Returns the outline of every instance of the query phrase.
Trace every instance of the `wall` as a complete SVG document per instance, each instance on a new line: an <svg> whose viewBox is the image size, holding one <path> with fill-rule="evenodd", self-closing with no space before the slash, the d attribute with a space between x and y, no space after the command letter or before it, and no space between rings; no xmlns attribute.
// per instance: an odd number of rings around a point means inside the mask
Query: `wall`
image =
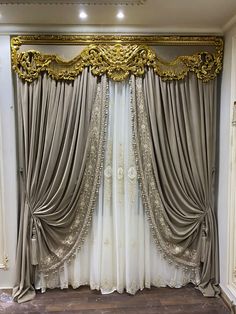
<svg viewBox="0 0 236 314"><path fill-rule="evenodd" d="M221 91L220 127L220 148L219 165L218 210L219 237L220 257L220 286L230 299L236 304L236 292L232 287L229 279L232 265L230 263L231 250L235 249L229 244L232 242L230 238L230 231L229 227L232 220L232 213L230 199L231 195L230 190L231 164L231 142L232 120L232 115L233 103L236 99L235 87L236 79L236 69L235 64L236 48L235 44L236 34L236 25L226 32L225 37L224 62Z"/></svg>
<svg viewBox="0 0 236 314"><path fill-rule="evenodd" d="M15 254L16 248L17 224L17 199L16 168L15 129L12 80L10 58L10 37L5 35L0 35L0 45L1 49L0 58L0 116L2 128L3 164L3 177L4 191L3 208L5 213L6 233L6 251L9 261L7 270L0 270L0 288L4 287L7 288L12 287L14 280Z"/></svg>

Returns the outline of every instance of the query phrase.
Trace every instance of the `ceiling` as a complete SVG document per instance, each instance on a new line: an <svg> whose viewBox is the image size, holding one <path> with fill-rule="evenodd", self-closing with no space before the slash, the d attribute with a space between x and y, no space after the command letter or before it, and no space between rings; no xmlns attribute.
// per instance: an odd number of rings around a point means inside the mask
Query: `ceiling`
<svg viewBox="0 0 236 314"><path fill-rule="evenodd" d="M26 28L25 24L32 25L31 31L35 31L35 29L62 30L66 27L70 30L113 32L129 31L136 32L148 32L197 33L222 33L224 26L236 15L236 0L149 0L137 1L139 4L120 4L112 5L113 0L106 0L90 1L94 4L89 5L83 4L74 4L78 2L88 3L88 0L82 1L76 0L72 1L51 1L42 0L47 4L35 4L41 0L25 1L26 2L34 2L34 4L12 4L14 1L0 1L0 30L9 27L22 29ZM82 20L78 17L80 10L84 10L88 16L86 19ZM116 15L119 10L122 10L125 16L122 20L118 20ZM126 0L123 3L131 3L136 1ZM19 0L15 0L15 2L25 2ZM59 4L51 4L56 2ZM115 1L121 3L123 1Z"/></svg>

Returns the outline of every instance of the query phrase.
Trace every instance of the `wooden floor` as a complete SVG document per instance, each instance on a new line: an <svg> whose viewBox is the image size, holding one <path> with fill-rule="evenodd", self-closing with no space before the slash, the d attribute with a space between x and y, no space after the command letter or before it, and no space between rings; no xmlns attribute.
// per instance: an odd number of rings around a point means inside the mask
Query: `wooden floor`
<svg viewBox="0 0 236 314"><path fill-rule="evenodd" d="M33 301L22 304L11 302L9 293L0 289L0 313L13 314L31 314L52 313L57 314L61 313L66 314L72 313L87 314L106 314L110 313L119 314L137 314L141 313L146 314L192 314L226 314L230 313L226 306L220 298L206 298L197 290L191 285L179 289L163 288L158 288L146 289L133 296L126 293L121 294L115 293L104 295L97 291L92 291L87 287L82 287L76 290L71 289L59 290L48 290L45 294L38 293L36 298Z"/></svg>

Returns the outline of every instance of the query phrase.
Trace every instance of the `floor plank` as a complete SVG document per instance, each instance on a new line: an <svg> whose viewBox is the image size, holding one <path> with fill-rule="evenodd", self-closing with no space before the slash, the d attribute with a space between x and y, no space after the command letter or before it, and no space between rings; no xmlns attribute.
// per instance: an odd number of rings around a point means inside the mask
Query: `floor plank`
<svg viewBox="0 0 236 314"><path fill-rule="evenodd" d="M54 314L106 314L189 314L230 314L230 312L220 298L209 298L203 297L201 293L191 285L188 285L180 289L160 288L145 289L139 292L134 296L125 293L121 294L115 292L111 294L103 295L98 291L94 290L92 291L87 287L81 287L75 290L71 289L59 290L60 289L49 290L43 294L38 292L36 297L33 301L22 304L18 304L11 301L9 291L0 290L0 314L41 314L45 313Z"/></svg>

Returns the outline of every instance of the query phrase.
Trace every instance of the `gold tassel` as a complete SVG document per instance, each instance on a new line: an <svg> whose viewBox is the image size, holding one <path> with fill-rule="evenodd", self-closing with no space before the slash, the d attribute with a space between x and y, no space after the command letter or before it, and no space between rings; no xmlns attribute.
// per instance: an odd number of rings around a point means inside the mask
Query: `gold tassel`
<svg viewBox="0 0 236 314"><path fill-rule="evenodd" d="M203 222L202 231L201 247L201 256L200 261L203 262L205 261L206 249L206 241L207 237L206 226L205 221Z"/></svg>
<svg viewBox="0 0 236 314"><path fill-rule="evenodd" d="M33 228L31 242L31 264L34 265L38 265L38 244L36 234L36 230L34 226Z"/></svg>
<svg viewBox="0 0 236 314"><path fill-rule="evenodd" d="M205 252L206 244L206 235L204 235L206 234L202 235L202 239L201 250L201 262L204 262L205 261L205 257L206 251Z"/></svg>

